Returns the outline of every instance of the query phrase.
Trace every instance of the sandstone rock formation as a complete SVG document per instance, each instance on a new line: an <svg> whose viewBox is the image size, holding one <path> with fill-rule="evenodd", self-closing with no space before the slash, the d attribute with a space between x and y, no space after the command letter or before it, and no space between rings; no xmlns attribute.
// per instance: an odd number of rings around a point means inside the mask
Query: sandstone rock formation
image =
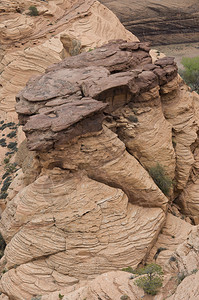
<svg viewBox="0 0 199 300"><path fill-rule="evenodd" d="M84 51L101 45L111 39L123 38L128 40L137 41L138 39L125 29L113 13L97 1L93 0L79 1L77 5L73 5L78 1L51 1L47 2L35 1L25 1L19 0L11 4L10 1L4 0L3 5L5 11L0 17L1 28L0 39L2 46L4 50L8 49L4 54L0 62L0 88L1 92L0 105L1 116L5 119L8 113L14 117L15 96L25 85L30 77L43 73L48 66L54 63L62 60L65 51L63 37L64 35L68 35L80 41ZM48 9L55 8L50 14L43 14L36 17L27 16L28 8L31 4L36 6L39 10L40 3ZM21 12L16 12L16 8L20 8ZM114 26L118 31L113 30ZM11 13L14 9L15 13Z"/></svg>
<svg viewBox="0 0 199 300"><path fill-rule="evenodd" d="M185 300L189 299L190 300L198 300L199 298L199 291L198 293L199 287L198 285L199 281L199 272L195 273L197 274L193 274L185 278L182 282L178 287L176 291L172 296L167 299L172 300L176 300L180 299Z"/></svg>
<svg viewBox="0 0 199 300"><path fill-rule="evenodd" d="M17 170L7 192L7 199L1 199L1 213L0 229L7 245L0 261L1 278L0 282L1 300L61 299L81 300L104 299L119 300L125 295L134 300L144 296L143 291L135 286L129 274L120 270L131 265L135 269L139 264L154 261L163 266L165 274L163 287L160 294L153 299L161 300L169 296L176 288L178 275L182 273L196 281L198 275L190 275L199 269L198 226L192 226L198 222L198 154L199 96L191 92L177 74L177 68L173 58L151 59L149 44L138 42L136 38L125 30L114 15L97 1L91 0L73 3L69 1L29 2L38 7L39 15L34 18L27 15L28 3L19 0L10 4L3 12L1 38L3 46L0 51L2 73L1 78L3 99L0 107L4 112L1 118L14 116L14 97L32 75L40 75L30 79L25 87L17 96L16 110L27 139L20 146L15 159L21 169ZM166 174L174 183L166 197L147 172L157 164L161 165ZM7 134L7 124L2 123L2 134ZM173 297L182 297L178 288ZM17 10L24 7L25 11L16 16ZM19 140L24 139L17 126ZM191 292L186 292L184 298L191 296ZM198 297L196 288L192 295Z"/></svg>
<svg viewBox="0 0 199 300"><path fill-rule="evenodd" d="M174 178L175 156L172 141L171 125L165 120L161 107L160 89L162 96L178 88L177 81L174 87L171 83L177 78L177 68L172 58L164 58L152 64L148 45L140 43L128 43L118 39L95 50L72 57L48 69L46 74L30 80L27 86L17 97L17 111L27 137L28 148L37 152L42 171L37 180L22 189L16 195L12 193L1 218L1 231L7 243L1 266L9 270L1 277L2 292L16 299L29 298L33 295L47 294L79 282L110 270L116 270L129 265L135 267L147 257L163 225L168 200L157 187L146 171L134 157L135 149L132 132L139 137L147 126L140 114L150 118L152 110L158 112L164 125L165 136L160 129L154 132L154 138L165 140L165 149L159 155L157 149L149 144L148 153L144 147L139 149L140 154L137 158L148 168L154 159L158 162L163 152L166 158L161 160L170 176ZM40 267L39 278L35 271ZM142 153L149 159L142 160ZM24 281L28 274L29 282ZM137 120L133 119L136 111ZM129 150L127 153L124 142Z"/></svg>
<svg viewBox="0 0 199 300"><path fill-rule="evenodd" d="M134 280L130 279L130 274L125 272L117 271L115 272L111 272L103 274L99 276L94 280L82 287L73 292L67 293L67 290L63 290L60 292L53 293L49 296L42 296L41 300L49 300L58 299L58 295L60 294L64 296L63 299L66 300L82 300L86 299L93 300L98 300L99 298L103 300L108 299L114 300L119 299L123 296L124 298L128 296L130 300L135 300L144 297L144 292L134 284Z"/></svg>
<svg viewBox="0 0 199 300"><path fill-rule="evenodd" d="M124 38L130 41L137 41L138 39L125 29L114 14L101 4L94 0L80 1L63 0L55 1L30 1L16 0L18 1L2 0L0 6L1 13L0 16L0 121L7 125L11 122L18 123L17 116L15 109L15 98L17 93L24 87L26 83L31 77L45 72L46 68L56 62L60 61L65 57L70 54L71 48L67 54L66 36L68 38L67 42L75 40L81 45L80 51L87 51L101 45L111 39ZM5 172L6 166L3 161L6 153L6 160L13 154L7 147L10 141L7 136L12 129L7 128L0 130L0 139L2 142L6 138L7 146L4 142L5 147L0 146L0 173L2 177ZM28 15L30 5L36 6L39 12L39 16L32 16ZM18 133L11 141L21 143L25 137ZM1 197L0 202L0 206L4 207L5 203L5 193ZM25 181L32 181L25 176ZM10 161L14 164L13 157ZM113 27L117 28L117 31L113 30ZM33 172L30 169L26 172Z"/></svg>
<svg viewBox="0 0 199 300"><path fill-rule="evenodd" d="M101 3L105 5L116 14L125 27L134 34L142 41L149 41L154 45L182 43L189 42L198 42L199 34L199 13L198 15L199 8L199 4L197 0L178 0L174 1L170 0L142 0L138 1L132 0L119 0L115 1L111 0L100 0Z"/></svg>

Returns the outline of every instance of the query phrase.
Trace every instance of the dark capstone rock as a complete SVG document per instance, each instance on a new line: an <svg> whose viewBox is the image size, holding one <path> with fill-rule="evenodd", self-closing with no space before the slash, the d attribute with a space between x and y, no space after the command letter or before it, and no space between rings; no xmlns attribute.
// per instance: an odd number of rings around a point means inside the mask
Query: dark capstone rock
<svg viewBox="0 0 199 300"><path fill-rule="evenodd" d="M71 57L49 68L44 75L38 77L30 80L27 85L20 93L17 97L17 101L16 110L18 114L20 123L24 125L24 130L27 137L27 143L30 150L45 151L54 147L58 144L66 143L83 135L100 131L104 117L104 113L111 114L117 109L140 99L139 95L148 91L159 85L163 85L173 79L177 74L177 68L173 58L166 58L160 59L153 65L149 52L149 46L145 43L128 43L122 40L116 41L112 41L101 47L90 52Z"/></svg>

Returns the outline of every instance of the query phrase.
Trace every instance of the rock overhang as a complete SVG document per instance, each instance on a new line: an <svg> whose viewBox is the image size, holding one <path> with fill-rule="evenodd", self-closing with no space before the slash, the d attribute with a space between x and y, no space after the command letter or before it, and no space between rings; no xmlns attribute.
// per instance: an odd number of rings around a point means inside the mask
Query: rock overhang
<svg viewBox="0 0 199 300"><path fill-rule="evenodd" d="M154 88L163 86L177 76L177 67L172 57L166 57L157 60L153 65L149 52L150 48L146 43L134 42L126 42L122 40L115 40L99 48L69 58L47 69L45 74L30 80L25 88L20 93L17 98L17 102L16 110L19 116L20 123L24 125L24 130L26 134L28 142L28 146L30 150L45 151L54 148L57 143L68 142L76 138L86 134L92 134L101 130L104 118L104 114L110 114L115 110L126 105L130 102L142 101L140 96Z"/></svg>

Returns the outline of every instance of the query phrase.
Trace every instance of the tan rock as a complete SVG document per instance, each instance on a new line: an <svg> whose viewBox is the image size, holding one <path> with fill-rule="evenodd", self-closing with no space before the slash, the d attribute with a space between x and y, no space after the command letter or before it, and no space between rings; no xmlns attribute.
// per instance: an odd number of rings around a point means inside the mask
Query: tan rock
<svg viewBox="0 0 199 300"><path fill-rule="evenodd" d="M45 68L53 63L60 61L62 57L63 46L60 40L60 34L72 34L76 39L80 40L82 45L86 45L87 49L102 45L109 40L117 38L123 38L128 40L137 41L138 39L125 29L113 13L97 1L89 0L80 2L80 5L74 7L70 10L68 9L75 1L61 1L56 3L55 1L43 2L43 5L49 9L54 8L55 17L52 21L54 25L49 25L49 20L43 16L34 18L23 15L19 17L17 13L17 22L11 18L3 22L7 22L9 27L5 27L2 21L3 28L1 41L6 36L15 41L23 37L23 45L19 44L15 45L20 49L15 48L10 49L9 53L5 55L0 65L2 72L0 77L1 89L1 101L0 110L6 112L10 112L14 111L16 93L20 91L25 85L29 78L39 74L44 73ZM62 11L61 15L55 11L55 6ZM6 2L5 6L12 7L11 3ZM112 26L117 27L117 31L112 30ZM23 7L23 1L17 1ZM51 37L47 41L45 37L49 37L50 32ZM35 6L37 6L42 3L38 1ZM32 22L35 22L33 26L29 27ZM26 2L25 7L29 8L31 1L28 7ZM99 21L96 23L96 18ZM54 37L51 36L54 32Z"/></svg>
<svg viewBox="0 0 199 300"><path fill-rule="evenodd" d="M164 271L168 272L172 272L172 267L176 266L175 265L175 261L172 261L173 253L177 250L178 246L186 241L188 236L191 231L193 227L194 226L190 224L183 220L178 217L176 217L169 213L166 218L166 222L159 235L157 241L154 246L150 252L150 254L147 259L148 263L153 261L163 267ZM174 270L176 271L176 267Z"/></svg>
<svg viewBox="0 0 199 300"><path fill-rule="evenodd" d="M170 178L174 178L175 166L175 155L172 143L172 128L170 124L166 121L162 112L162 107L158 104L154 106L146 106L143 108L141 103L140 108L137 104L135 108L124 108L114 114L121 118L117 121L118 131L119 137L123 140L129 152L137 158L147 170L154 166L158 163L163 166L166 172ZM157 98L155 97L151 96L153 102Z"/></svg>
<svg viewBox="0 0 199 300"><path fill-rule="evenodd" d="M122 189L127 195L132 203L147 207L161 207L165 210L168 200L157 187L145 169L140 165L136 159L125 151L125 146L112 131L104 126L103 131L95 136L81 138L67 145L59 145L56 150L52 150L47 153L40 153L40 162L45 169L60 166L65 169L77 170L78 168L85 169L90 177L96 180ZM57 157L56 161L53 157ZM126 167L128 164L128 170Z"/></svg>
<svg viewBox="0 0 199 300"><path fill-rule="evenodd" d="M42 176L32 184L25 188L14 198L8 203L1 220L2 232L8 244L5 251L5 258L7 262L4 268L12 268L3 275L1 282L2 292L17 299L29 299L30 295L48 293L62 289L64 279L65 286L69 276L79 279L93 278L98 274L112 270L116 270L131 265L135 267L146 256L154 242L164 221L164 212L159 208L144 208L129 204L126 196L122 191L92 180L82 174L72 175L54 170L52 174ZM57 280L53 275L52 270L56 270ZM61 284L58 278L58 277L62 278ZM10 214L14 215L11 220ZM70 280L68 285L72 285Z"/></svg>
<svg viewBox="0 0 199 300"><path fill-rule="evenodd" d="M31 35L33 31L33 25L34 27L33 21L29 17L22 15L20 15L14 19L10 19L5 21L0 24L0 39L1 41L6 40L14 40L16 41L22 39L20 38L25 38Z"/></svg>
<svg viewBox="0 0 199 300"><path fill-rule="evenodd" d="M176 187L180 190L184 189L188 181L191 170L194 163L194 157L191 149L191 145L196 141L197 137L197 133L198 127L195 114L194 113L194 97L192 93L188 90L186 86L182 85L178 88L175 84L172 88L169 87L165 94L161 98L163 106L163 112L167 120L172 124L173 130L173 143L175 148L176 156Z"/></svg>
<svg viewBox="0 0 199 300"><path fill-rule="evenodd" d="M171 297L167 298L169 300L199 300L199 271L195 274L193 274L187 277L181 282L176 291Z"/></svg>
<svg viewBox="0 0 199 300"><path fill-rule="evenodd" d="M199 269L199 226L194 226L192 229L185 242L179 245L174 254L176 258L178 270L180 274L189 275Z"/></svg>
<svg viewBox="0 0 199 300"><path fill-rule="evenodd" d="M114 300L120 300L122 296L128 296L130 300L135 300L144 297L144 292L140 289L134 284L134 280L130 279L130 274L125 272L117 271L115 272L111 272L103 274L99 276L94 280L89 283L85 286L80 288L73 292L66 294L66 291L60 291L60 294L64 296L63 299L66 300L82 300L86 299L93 300L98 300L99 298L103 300L107 299ZM58 300L59 291L46 296L42 296L42 300Z"/></svg>

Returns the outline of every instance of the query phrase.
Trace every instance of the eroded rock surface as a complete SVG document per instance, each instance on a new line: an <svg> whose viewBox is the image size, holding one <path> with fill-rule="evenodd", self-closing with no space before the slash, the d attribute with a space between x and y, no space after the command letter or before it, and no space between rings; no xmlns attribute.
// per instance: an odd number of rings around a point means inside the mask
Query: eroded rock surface
<svg viewBox="0 0 199 300"><path fill-rule="evenodd" d="M136 37L125 29L114 14L108 9L98 2L94 0L78 1L64 0L66 1L42 1L38 0L32 1L22 1L24 0L10 1L4 0L0 5L2 5L2 13L0 17L0 37L1 45L5 51L2 58L0 54L0 89L1 93L0 100L0 109L2 117L14 116L15 99L16 93L20 91L25 85L28 80L33 76L44 73L46 68L56 62L61 61L66 55L66 46L63 38L66 34L71 40L74 39L78 40L82 46L81 51L89 50L102 45L112 39L123 38L129 41L139 41ZM32 5L38 8L39 16L32 17L28 15L28 7ZM111 29L115 27L117 31Z"/></svg>
<svg viewBox="0 0 199 300"><path fill-rule="evenodd" d="M52 292L71 285L79 281L94 277L107 271L120 269L125 265L132 265L137 266L137 262L142 260L150 249L164 221L164 212L159 208L144 208L130 204L126 195L120 190L90 179L82 173L71 173L54 169L51 174L42 176L32 184L28 186L15 196L7 206L2 216L2 232L8 244L6 249L4 258L7 264L3 267L9 269L3 276L1 280L2 291L15 299L30 299L32 294L43 294ZM10 217L14 212L14 218ZM139 236L142 232L143 238ZM25 281L28 275L29 280Z"/></svg>
<svg viewBox="0 0 199 300"><path fill-rule="evenodd" d="M22 169L18 170L8 190L8 197L3 201L0 228L7 245L0 263L2 274L0 282L1 299L31 300L33 296L58 300L60 293L66 299L111 299L115 300L127 295L133 299L143 297L143 291L137 288L129 278L129 274L117 270L130 266L134 267L154 260L163 266L166 273L163 293L158 300L168 296L170 274L175 277L180 272L190 275L199 264L198 253L198 228L178 218L182 216L177 208L176 217L168 213L168 207L171 212L175 212L172 201L177 200L179 206L188 217L183 216L186 221L197 223L198 147L199 103L197 94L191 93L177 74L177 68L173 58L151 59L149 44L139 42L121 26L117 18L97 1L90 0L76 3L71 9L72 1L32 2L38 4L39 16L31 18L24 12L20 17L15 15L7 22L5 16L8 11L3 13L1 38L3 42L1 54L10 46L19 47L18 51L11 50L2 60L2 94L5 101L0 108L13 109L13 95L24 85L31 75L41 75L31 79L17 97L17 112L27 138L27 148L24 142L19 148L16 160ZM158 164L162 166L166 174L173 182L169 195L165 196L146 171ZM10 8L14 15L16 6L13 1ZM49 17L55 23L45 25ZM25 45L17 44L16 37ZM48 65L59 61L45 70ZM118 30L112 30L113 23ZM22 2L18 0L19 9ZM16 65L20 70L17 74ZM14 31L14 21L17 25Z"/></svg>

